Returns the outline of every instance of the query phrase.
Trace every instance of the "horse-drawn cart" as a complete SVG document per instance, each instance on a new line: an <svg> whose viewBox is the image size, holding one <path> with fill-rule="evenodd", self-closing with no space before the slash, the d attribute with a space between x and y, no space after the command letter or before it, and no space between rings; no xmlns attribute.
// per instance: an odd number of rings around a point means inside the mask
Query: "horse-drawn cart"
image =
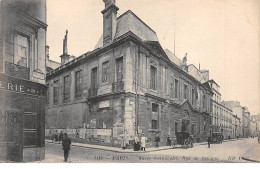
<svg viewBox="0 0 260 169"><path fill-rule="evenodd" d="M188 132L177 132L176 134L176 138L173 139L173 145L172 143L173 148L176 148L179 144L181 147L182 148L190 148L188 147L192 148L193 146L193 139Z"/></svg>

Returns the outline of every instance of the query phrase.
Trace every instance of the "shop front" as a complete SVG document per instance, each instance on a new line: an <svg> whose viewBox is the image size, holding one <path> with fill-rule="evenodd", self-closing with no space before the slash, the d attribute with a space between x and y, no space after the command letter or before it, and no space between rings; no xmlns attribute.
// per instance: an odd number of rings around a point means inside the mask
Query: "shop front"
<svg viewBox="0 0 260 169"><path fill-rule="evenodd" d="M45 153L45 143L44 139L45 131L45 112L44 112L46 92L46 86L41 84L29 81L16 78L2 74L0 74L0 155L1 160L8 160L12 161L19 162L35 161L44 159Z"/></svg>

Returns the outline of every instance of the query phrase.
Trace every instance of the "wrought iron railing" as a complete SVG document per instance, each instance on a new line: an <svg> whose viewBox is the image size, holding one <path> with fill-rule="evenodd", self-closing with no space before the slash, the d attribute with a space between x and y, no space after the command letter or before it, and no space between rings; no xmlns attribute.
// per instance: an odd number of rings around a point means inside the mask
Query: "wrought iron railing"
<svg viewBox="0 0 260 169"><path fill-rule="evenodd" d="M112 83L112 92L118 92L124 90L124 81L118 81L120 82L116 82Z"/></svg>
<svg viewBox="0 0 260 169"><path fill-rule="evenodd" d="M98 88L97 87L93 87L89 89L88 92L88 96L90 97L97 96Z"/></svg>
<svg viewBox="0 0 260 169"><path fill-rule="evenodd" d="M30 78L30 68L28 68L23 66L8 62L5 62L5 73L8 75L22 79L24 79L29 80Z"/></svg>

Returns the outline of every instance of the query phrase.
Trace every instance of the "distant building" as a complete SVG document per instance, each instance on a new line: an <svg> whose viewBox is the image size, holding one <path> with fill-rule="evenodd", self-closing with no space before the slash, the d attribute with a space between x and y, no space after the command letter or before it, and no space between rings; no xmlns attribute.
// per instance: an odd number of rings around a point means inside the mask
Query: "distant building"
<svg viewBox="0 0 260 169"><path fill-rule="evenodd" d="M120 146L120 135L124 134L128 136L131 143L135 136L144 133L149 141L148 146L154 146L154 138L157 133L161 138L160 144L166 145L166 139L167 135L175 136L176 132L185 131L189 132L194 138L195 142L205 141L210 134L211 104L212 91L207 83L196 78L192 75L187 64L187 55L181 60L168 50L163 50L159 42L155 32L131 11L128 11L117 17L117 12L118 8L113 0L105 1L105 8L102 12L103 16L103 34L98 42L94 51L88 52L70 61L67 49L67 31L64 40L63 54L61 56L61 66L47 74L48 96L48 104L46 107L46 137L49 137L54 130L63 131L68 133L73 137L80 136L74 139L84 139L87 143L102 144L116 146ZM202 73L196 70L200 76L204 76L208 73ZM172 55L176 60L169 59Z"/></svg>
<svg viewBox="0 0 260 169"><path fill-rule="evenodd" d="M259 134L260 124L260 114L256 115L252 115L252 117L251 115L253 122L254 120L255 126L253 126L253 131L254 129L257 137L260 133Z"/></svg>
<svg viewBox="0 0 260 169"><path fill-rule="evenodd" d="M229 139L235 136L232 133L232 118L234 118L237 116L233 116L233 114L232 110L226 107L226 106L221 103L221 98L220 87L213 79L208 81L209 85L214 93L212 99L212 115L213 123L212 128L213 132L219 132L223 133L224 139ZM237 120L233 119L235 123L235 121Z"/></svg>
<svg viewBox="0 0 260 169"><path fill-rule="evenodd" d="M236 101L223 101L222 104L223 104L231 109L232 109L234 115L235 115L239 118L241 122L241 126L239 130L240 131L239 135L243 137L248 137L252 134L250 134L251 124L251 118L250 113L247 107L243 106L240 105L240 102Z"/></svg>
<svg viewBox="0 0 260 169"><path fill-rule="evenodd" d="M1 0L0 3L0 122L0 160L9 160L17 162L22 162L40 160L44 159L45 155L45 115L44 110L46 98L45 73L45 61L46 55L45 51L46 41L46 0Z"/></svg>

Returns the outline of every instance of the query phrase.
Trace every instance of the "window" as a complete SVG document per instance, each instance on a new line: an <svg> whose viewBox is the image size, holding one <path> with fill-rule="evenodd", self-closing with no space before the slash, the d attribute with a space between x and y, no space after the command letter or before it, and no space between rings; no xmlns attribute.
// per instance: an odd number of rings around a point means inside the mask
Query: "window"
<svg viewBox="0 0 260 169"><path fill-rule="evenodd" d="M174 98L174 82L175 81L171 80L170 87L170 97L173 98Z"/></svg>
<svg viewBox="0 0 260 169"><path fill-rule="evenodd" d="M80 98L82 95L82 70L80 70L76 72L75 77L76 75L75 80L75 98Z"/></svg>
<svg viewBox="0 0 260 169"><path fill-rule="evenodd" d="M186 84L184 84L184 99L187 99L188 97L188 88Z"/></svg>
<svg viewBox="0 0 260 169"><path fill-rule="evenodd" d="M207 96L203 95L203 108L206 108L206 97Z"/></svg>
<svg viewBox="0 0 260 169"><path fill-rule="evenodd" d="M28 67L28 63L29 51L29 40L27 37L20 34L14 34L11 32L7 32L6 35L6 46L5 48L6 54L8 57L6 59L8 62L16 64L24 67Z"/></svg>
<svg viewBox="0 0 260 169"><path fill-rule="evenodd" d="M152 129L158 129L157 124L157 120L152 120Z"/></svg>
<svg viewBox="0 0 260 169"><path fill-rule="evenodd" d="M123 57L116 59L116 81L119 82L123 80Z"/></svg>
<svg viewBox="0 0 260 169"><path fill-rule="evenodd" d="M18 64L19 65L26 67L27 67L28 54L29 50L29 42L28 38L25 37L17 34L16 36L17 38L17 45L16 43L17 50L17 54L15 55L14 62Z"/></svg>
<svg viewBox="0 0 260 169"><path fill-rule="evenodd" d="M178 85L179 82L176 78L175 80L175 98L178 98L179 88L179 83Z"/></svg>
<svg viewBox="0 0 260 169"><path fill-rule="evenodd" d="M91 76L91 88L97 88L97 67L96 67L92 69Z"/></svg>
<svg viewBox="0 0 260 169"><path fill-rule="evenodd" d="M56 80L55 79L54 83L53 87L54 85L53 91L54 89L54 105L58 104L59 100L59 82L60 81Z"/></svg>
<svg viewBox="0 0 260 169"><path fill-rule="evenodd" d="M68 75L69 76L65 76L64 79L64 102L69 102L70 96L70 76Z"/></svg>
<svg viewBox="0 0 260 169"><path fill-rule="evenodd" d="M203 123L204 126L203 131L206 131L206 117L204 117L204 125Z"/></svg>
<svg viewBox="0 0 260 169"><path fill-rule="evenodd" d="M30 112L26 113L28 112L24 113L24 130L23 128L24 136L24 146L36 146L37 142L37 114L35 113Z"/></svg>
<svg viewBox="0 0 260 169"><path fill-rule="evenodd" d="M152 103L152 129L158 129L158 123L159 109L159 105L157 104Z"/></svg>
<svg viewBox="0 0 260 169"><path fill-rule="evenodd" d="M151 66L151 76L150 83L151 81L150 88L150 89L155 90L156 90L157 85L156 87L157 75L157 68L153 66Z"/></svg>
<svg viewBox="0 0 260 169"><path fill-rule="evenodd" d="M193 88L192 91L192 99L191 97L192 101L192 104L194 104L195 95L194 90Z"/></svg>
<svg viewBox="0 0 260 169"><path fill-rule="evenodd" d="M105 61L107 62L102 63L102 83L108 82L109 70L109 61Z"/></svg>

